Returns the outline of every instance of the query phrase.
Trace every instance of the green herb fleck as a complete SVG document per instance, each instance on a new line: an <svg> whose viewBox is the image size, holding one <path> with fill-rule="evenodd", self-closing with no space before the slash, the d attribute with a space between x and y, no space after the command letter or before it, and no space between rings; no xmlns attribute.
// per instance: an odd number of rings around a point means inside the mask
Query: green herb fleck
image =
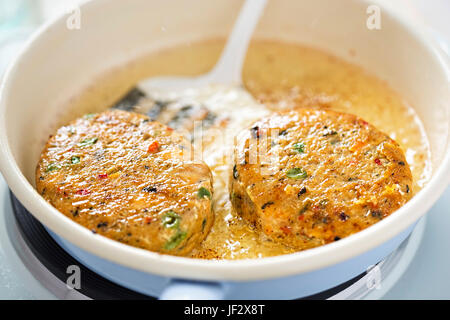
<svg viewBox="0 0 450 320"><path fill-rule="evenodd" d="M202 222L202 233L204 231L206 224L207 221L205 217Z"/></svg>
<svg viewBox="0 0 450 320"><path fill-rule="evenodd" d="M53 163L50 163L47 167L45 171L46 173L51 172L55 170L57 170L61 168L61 165Z"/></svg>
<svg viewBox="0 0 450 320"><path fill-rule="evenodd" d="M319 202L319 207L323 209L325 209L325 208L327 205L329 201L327 200L329 199L321 199Z"/></svg>
<svg viewBox="0 0 450 320"><path fill-rule="evenodd" d="M68 131L70 134L71 135L75 134L76 132L75 128L74 128L71 126L67 127L68 129Z"/></svg>
<svg viewBox="0 0 450 320"><path fill-rule="evenodd" d="M202 199L206 197L206 198L211 199L211 194L209 190L203 187L201 187L198 192L198 198Z"/></svg>
<svg viewBox="0 0 450 320"><path fill-rule="evenodd" d="M88 114L87 114L83 117L86 119L90 119L94 117L95 117L96 114L94 113L90 113Z"/></svg>
<svg viewBox="0 0 450 320"><path fill-rule="evenodd" d="M174 249L181 244L182 241L186 238L187 234L186 232L179 230L178 229L174 236L164 245L164 249L167 250L172 250Z"/></svg>
<svg viewBox="0 0 450 320"><path fill-rule="evenodd" d="M299 214L301 215L305 213L307 210L308 212L309 207L309 203L307 203L307 204L303 206L304 207L300 209Z"/></svg>
<svg viewBox="0 0 450 320"><path fill-rule="evenodd" d="M289 169L286 173L287 177L294 179L303 179L307 177L308 176L306 171L301 168L291 168L293 169Z"/></svg>
<svg viewBox="0 0 450 320"><path fill-rule="evenodd" d="M162 221L162 223L165 228L174 229L179 227L180 222L181 218L178 214L173 211L169 211L163 216Z"/></svg>
<svg viewBox="0 0 450 320"><path fill-rule="evenodd" d="M89 146L95 144L98 140L98 138L96 137L91 137L93 138L89 138L82 141L77 145L81 147Z"/></svg>
<svg viewBox="0 0 450 320"><path fill-rule="evenodd" d="M71 163L73 164L77 164L81 162L79 161L81 161L79 156L73 156L71 159Z"/></svg>
<svg viewBox="0 0 450 320"><path fill-rule="evenodd" d="M334 145L340 142L340 140L337 136L336 138L333 138L330 142L331 145Z"/></svg>
<svg viewBox="0 0 450 320"><path fill-rule="evenodd" d="M304 150L305 146L304 143L300 142L293 144L293 149L299 153L303 153L305 152Z"/></svg>

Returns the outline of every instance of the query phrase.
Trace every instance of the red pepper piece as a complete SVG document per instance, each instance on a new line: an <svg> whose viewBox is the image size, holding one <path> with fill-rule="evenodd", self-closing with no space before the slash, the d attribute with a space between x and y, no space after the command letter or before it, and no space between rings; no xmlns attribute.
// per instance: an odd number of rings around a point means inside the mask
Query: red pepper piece
<svg viewBox="0 0 450 320"><path fill-rule="evenodd" d="M150 224L152 222L152 218L150 217L146 217L145 216L144 221L146 224Z"/></svg>
<svg viewBox="0 0 450 320"><path fill-rule="evenodd" d="M159 143L156 141L151 144L150 145L148 148L147 152L150 153L154 153L158 151L159 149Z"/></svg>
<svg viewBox="0 0 450 320"><path fill-rule="evenodd" d="M287 235L291 233L292 232L290 227L288 226L283 226L279 228Z"/></svg>
<svg viewBox="0 0 450 320"><path fill-rule="evenodd" d="M82 190L79 190L75 193L78 195L89 195L90 193L90 191L85 189L80 189Z"/></svg>

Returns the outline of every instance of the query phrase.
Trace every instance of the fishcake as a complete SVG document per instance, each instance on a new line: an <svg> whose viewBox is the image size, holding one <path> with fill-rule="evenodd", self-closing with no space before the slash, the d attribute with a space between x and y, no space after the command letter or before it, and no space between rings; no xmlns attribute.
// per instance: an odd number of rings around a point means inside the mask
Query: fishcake
<svg viewBox="0 0 450 320"><path fill-rule="evenodd" d="M319 109L300 109L278 113L260 120L239 134L235 150L233 170L230 174L230 197L235 211L270 238L298 250L315 247L341 239L368 227L386 217L399 208L411 198L412 175L399 144L370 124L354 115Z"/></svg>
<svg viewBox="0 0 450 320"><path fill-rule="evenodd" d="M125 111L114 110L84 116L59 129L55 135L50 137L42 153L36 171L36 184L38 192L57 209L65 215L94 232L123 243L157 252L175 255L187 255L204 239L210 230L214 220L211 203L212 195L212 177L209 167L204 163L191 160L189 153L192 146L186 139L165 125L152 121L147 116Z"/></svg>

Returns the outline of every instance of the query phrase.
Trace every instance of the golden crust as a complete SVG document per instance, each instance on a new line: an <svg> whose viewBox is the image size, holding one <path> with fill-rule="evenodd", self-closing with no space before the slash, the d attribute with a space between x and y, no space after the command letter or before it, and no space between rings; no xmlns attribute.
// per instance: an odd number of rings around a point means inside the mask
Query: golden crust
<svg viewBox="0 0 450 320"><path fill-rule="evenodd" d="M247 220L265 233L268 237L298 250L314 247L338 240L361 230L383 219L402 206L411 196L412 175L400 146L392 139L363 120L353 115L326 110L312 109L300 109L276 114L257 122L238 136L238 142L235 152L235 164L230 180L230 196L235 210Z"/></svg>
<svg viewBox="0 0 450 320"><path fill-rule="evenodd" d="M49 140L43 151L36 170L36 184L38 192L49 202L61 212L75 221L96 233L127 244L157 252L179 255L186 255L206 237L213 223L214 217L211 209L212 175L206 163L190 161L191 144L182 137L169 128L159 123L150 121L148 117L134 113L116 110L83 117L61 128Z"/></svg>

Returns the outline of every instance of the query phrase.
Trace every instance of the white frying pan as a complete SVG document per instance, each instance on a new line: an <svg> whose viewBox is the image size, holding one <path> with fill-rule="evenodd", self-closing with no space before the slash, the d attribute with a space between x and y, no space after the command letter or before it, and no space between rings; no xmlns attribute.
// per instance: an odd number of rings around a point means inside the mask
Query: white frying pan
<svg viewBox="0 0 450 320"><path fill-rule="evenodd" d="M396 248L447 187L450 177L450 154L449 135L450 115L449 68L447 59L416 23L381 6L381 30L369 30L366 26L368 7L378 1L340 0L271 0L254 36L292 41L320 48L362 66L387 82L412 104L423 123L431 145L433 175L427 186L402 208L375 225L335 243L293 254L262 259L235 261L209 261L162 255L132 247L94 234L61 214L41 197L33 188L34 172L45 137L55 129L55 123L61 113L60 106L99 75L146 52L190 41L226 36L242 3L238 0L166 0L97 0L85 3L81 8L81 29L67 29L68 14L60 17L40 30L25 47L5 76L0 95L0 169L11 189L26 208L49 229L61 244L84 263L112 280L146 293L166 297L230 297L230 293L240 291L245 297L260 298L263 291L270 298L287 298L316 293L352 278L385 257ZM350 49L357 53L354 57L349 54Z"/></svg>

